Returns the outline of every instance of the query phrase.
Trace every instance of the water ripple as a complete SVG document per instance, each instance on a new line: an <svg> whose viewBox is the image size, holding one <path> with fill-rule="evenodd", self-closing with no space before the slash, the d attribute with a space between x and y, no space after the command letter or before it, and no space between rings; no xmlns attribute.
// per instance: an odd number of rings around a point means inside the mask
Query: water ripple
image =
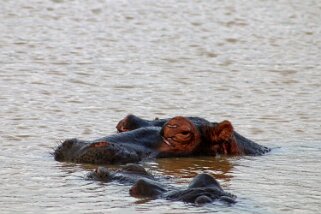
<svg viewBox="0 0 321 214"><path fill-rule="evenodd" d="M45 1L34 0L28 1L3 1L0 8L0 114L2 123L0 131L1 149L0 153L2 213L69 213L73 212L92 213L118 212L123 213L153 213L157 211L165 213L207 213L211 212L242 213L319 213L320 189L319 183L321 123L320 68L320 2L315 0L301 2L277 1L232 1L222 2L194 1L104 1L84 2L59 0ZM231 120L237 131L261 144L276 148L268 155L261 157L223 157L173 160L167 159L143 164L157 175L170 176L167 182L184 187L197 173L206 172L216 177L225 188L238 196L238 203L230 207L219 204L197 207L178 202L169 202L165 200L144 201L129 197L127 185L106 184L91 182L81 178L95 166L55 162L50 153L59 141L74 137L93 139L115 132L115 124L130 112L146 118L167 117L178 115L202 116L212 121Z"/></svg>

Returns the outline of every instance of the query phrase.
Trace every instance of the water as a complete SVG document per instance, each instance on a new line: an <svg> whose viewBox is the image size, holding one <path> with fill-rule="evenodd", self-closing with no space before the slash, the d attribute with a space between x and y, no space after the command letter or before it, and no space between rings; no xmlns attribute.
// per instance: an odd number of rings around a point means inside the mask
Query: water
<svg viewBox="0 0 321 214"><path fill-rule="evenodd" d="M321 208L321 187L319 177L321 173L321 77L320 73L321 43L321 1L163 1L120 1L98 0L88 2L60 0L45 1L35 0L26 1L18 0L14 1L2 0L0 8L0 113L1 120L0 139L1 143L0 160L0 193L1 213L183 213L202 213L213 212L236 213L318 213ZM60 140L73 137L93 139L115 132L115 124L130 112L145 118L166 117L178 115L201 116L212 121L231 120L237 131L261 144L276 148L269 154L262 157L229 157L207 158L167 159L148 162L143 165L154 173L170 176L172 182L182 186L187 184L196 173L207 172L215 176L225 189L238 196L238 203L232 206L217 204L198 207L187 204L162 200L144 201L130 197L128 193L129 186L113 183L107 184L85 180L84 175L96 166L55 162L50 153Z"/></svg>

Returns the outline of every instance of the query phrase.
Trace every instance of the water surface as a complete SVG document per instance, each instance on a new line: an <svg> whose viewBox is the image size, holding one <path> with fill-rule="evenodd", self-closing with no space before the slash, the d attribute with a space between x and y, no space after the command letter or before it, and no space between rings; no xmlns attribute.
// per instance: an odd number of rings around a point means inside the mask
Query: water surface
<svg viewBox="0 0 321 214"><path fill-rule="evenodd" d="M0 191L1 213L143 213L202 213L213 212L236 213L318 213L321 208L321 187L320 183L321 165L321 64L321 5L319 1L199 1L113 1L107 0L83 1L51 0L9 1L3 0L0 9L0 115L1 119L0 138L1 143L0 158ZM217 204L197 207L179 202L170 202L162 200L143 201L130 197L128 193L129 186L113 183L107 184L85 180L84 175L96 166L55 162L50 153L60 140L73 137L92 139L114 133L116 123L130 112L145 118L168 117L178 115L201 116L212 121L231 120L237 131L261 144L276 148L268 155L261 157L233 157L165 159L143 163L145 167L157 174L170 176L173 183L184 186L198 173L207 172L216 177L225 189L238 196L238 203L232 206Z"/></svg>

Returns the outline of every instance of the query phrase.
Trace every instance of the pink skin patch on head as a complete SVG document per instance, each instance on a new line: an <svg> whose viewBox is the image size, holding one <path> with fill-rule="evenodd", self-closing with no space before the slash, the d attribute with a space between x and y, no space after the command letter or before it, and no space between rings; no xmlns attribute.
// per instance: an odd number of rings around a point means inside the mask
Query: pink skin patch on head
<svg viewBox="0 0 321 214"><path fill-rule="evenodd" d="M99 147L105 147L109 145L109 143L105 141L101 141L103 142L96 142L90 145L92 147L98 148Z"/></svg>

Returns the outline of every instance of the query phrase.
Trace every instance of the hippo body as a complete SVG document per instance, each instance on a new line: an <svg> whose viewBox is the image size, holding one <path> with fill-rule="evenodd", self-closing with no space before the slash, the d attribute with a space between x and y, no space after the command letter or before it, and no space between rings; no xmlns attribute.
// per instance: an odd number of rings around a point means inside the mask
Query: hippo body
<svg viewBox="0 0 321 214"><path fill-rule="evenodd" d="M240 134L238 132L234 131L234 136L236 140L239 150L243 152L242 153L246 155L250 155L254 156L263 155L271 151L271 148L269 148L265 146L260 145L247 138L246 138Z"/></svg>

